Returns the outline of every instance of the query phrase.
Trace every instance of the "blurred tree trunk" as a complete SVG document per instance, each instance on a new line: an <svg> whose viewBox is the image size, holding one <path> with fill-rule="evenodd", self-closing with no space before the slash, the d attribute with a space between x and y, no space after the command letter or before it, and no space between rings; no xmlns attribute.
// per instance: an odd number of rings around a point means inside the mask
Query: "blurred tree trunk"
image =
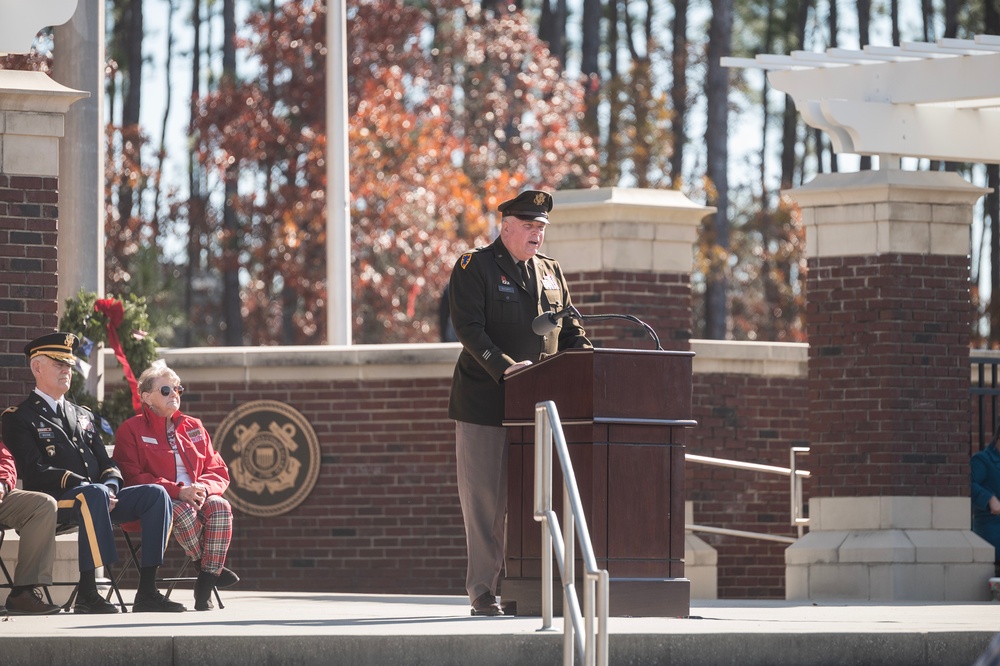
<svg viewBox="0 0 1000 666"><path fill-rule="evenodd" d="M769 103L769 84L766 72L764 72L761 95L762 113L760 164L759 171L761 194L761 208L768 208L770 195L767 179L767 165L769 153L768 131L771 121L771 113ZM767 0L764 38L761 51L765 53L772 53L774 49L775 21L775 0Z"/></svg>
<svg viewBox="0 0 1000 666"><path fill-rule="evenodd" d="M561 64L565 69L567 52L566 26L568 14L567 5L567 0L556 0L554 9L550 0L542 0L538 31L539 38L548 44L550 53L558 58Z"/></svg>
<svg viewBox="0 0 1000 666"><path fill-rule="evenodd" d="M140 143L137 131L140 118L143 63L142 49L143 45L143 13L142 0L120 0L119 12L114 12L120 17L115 25L114 38L117 43L113 51L122 59L119 64L123 79L122 92L123 96L121 124L123 135L123 164L140 164ZM118 208L120 224L126 225L133 216L135 201L135 189L133 185L142 184L142 173L122 174L122 181L118 189ZM130 141L124 137L132 137Z"/></svg>
<svg viewBox="0 0 1000 666"><path fill-rule="evenodd" d="M898 46L901 44L901 39L899 25L899 0L890 0L890 16L892 39L892 44Z"/></svg>
<svg viewBox="0 0 1000 666"><path fill-rule="evenodd" d="M870 44L871 0L857 0L857 6L859 37L860 46L863 48ZM871 156L864 155L860 157L859 170L864 171L871 169Z"/></svg>
<svg viewBox="0 0 1000 666"><path fill-rule="evenodd" d="M598 115L600 100L601 80L599 60L601 39L600 33L602 10L601 0L583 0L583 6L581 48L581 72L586 89L585 96L584 129L592 139L595 146L600 145L600 129Z"/></svg>
<svg viewBox="0 0 1000 666"><path fill-rule="evenodd" d="M605 149L605 160L601 184L611 186L618 186L621 175L620 122L622 105L621 97L624 93L618 56L620 38L619 33L619 21L618 0L608 0L608 41L607 48L609 63L609 76L607 89L609 108L607 143Z"/></svg>
<svg viewBox="0 0 1000 666"><path fill-rule="evenodd" d="M223 214L224 242L222 259L223 263L223 307L225 327L224 341L227 346L239 346L243 344L242 302L240 293L239 272L242 235L240 220L234 207L238 194L238 167L234 164L226 169L224 210ZM236 85L236 47L235 0L223 0L223 68L222 81L224 85Z"/></svg>
<svg viewBox="0 0 1000 666"><path fill-rule="evenodd" d="M830 0L829 5L828 27L829 29L829 42L831 47L835 48L839 46L839 18L836 0ZM830 146L830 169L831 173L835 173L839 172L838 155Z"/></svg>
<svg viewBox="0 0 1000 666"><path fill-rule="evenodd" d="M707 175L709 183L707 204L717 208L711 226L709 244L711 248L709 270L706 276L705 335L706 339L725 339L727 331L727 277L729 245L728 194L728 69L721 66L721 58L729 56L731 51L733 16L733 0L712 0L712 17L710 21L706 79L707 117L705 138Z"/></svg>
<svg viewBox="0 0 1000 666"><path fill-rule="evenodd" d="M944 17L945 21L944 38L952 38L957 37L960 8L958 0L944 0ZM986 5L994 0L987 0L982 4Z"/></svg>
<svg viewBox="0 0 1000 666"><path fill-rule="evenodd" d="M629 94L627 105L632 111L632 130L629 154L631 158L636 188L650 188L651 167L654 152L658 149L655 139L656 134L652 114L654 102L651 54L655 47L656 41L652 31L655 7L652 0L646 0L642 31L642 52L635 37L636 33L626 1L623 15L625 39L631 59Z"/></svg>
<svg viewBox="0 0 1000 666"><path fill-rule="evenodd" d="M670 93L673 113L671 127L673 136L672 153L670 163L670 182L673 189L681 189L683 181L683 173L685 149L688 140L687 133L688 92L687 75L689 42L687 36L687 31L689 0L674 0L674 15L672 23L672 84Z"/></svg>
<svg viewBox="0 0 1000 666"><path fill-rule="evenodd" d="M167 152L166 147L166 140L171 109L171 95L166 93L160 132L159 145L157 153L157 167L155 173L155 180L152 212L154 223L153 228L159 230L159 210L161 201L162 173ZM173 33L172 26L176 9L176 0L167 0L168 10L166 32L166 53L164 71L165 83L164 87L168 92L171 88L173 45Z"/></svg>
<svg viewBox="0 0 1000 666"><path fill-rule="evenodd" d="M934 10L932 0L921 0L922 37L924 42L931 42L934 38Z"/></svg>
<svg viewBox="0 0 1000 666"><path fill-rule="evenodd" d="M796 181L796 172L798 164L796 156L796 150L798 143L799 118L791 96L786 95L783 117L781 172L781 185L783 189L792 187ZM807 22L810 6L810 0L798 0L796 4L790 5L790 9L794 8L795 12L789 11L788 21L794 20L794 24L789 26L787 33L791 38L794 49L804 50Z"/></svg>
<svg viewBox="0 0 1000 666"><path fill-rule="evenodd" d="M191 138L188 145L188 234L186 251L187 259L184 290L184 312L195 313L195 285L201 266L202 244L201 235L205 225L204 201L201 188L201 168L198 156L199 136L196 130L196 121L198 114L198 101L200 97L201 53L201 31L202 27L201 12L201 0L192 0L191 21L193 36L191 78L191 92L189 102L189 128L188 133ZM194 345L194 318L189 316L181 341L182 346L189 347Z"/></svg>

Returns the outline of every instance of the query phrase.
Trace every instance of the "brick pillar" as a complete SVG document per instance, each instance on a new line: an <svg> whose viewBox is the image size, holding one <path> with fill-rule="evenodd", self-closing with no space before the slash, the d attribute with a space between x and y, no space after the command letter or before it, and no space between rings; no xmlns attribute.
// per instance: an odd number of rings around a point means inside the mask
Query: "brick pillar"
<svg viewBox="0 0 1000 666"><path fill-rule="evenodd" d="M0 390L4 407L20 401L34 385L22 351L26 342L44 332L55 330L58 324L57 307L58 274L57 267L58 146L66 110L82 94L57 84L43 73L0 70L0 334Z"/></svg>
<svg viewBox="0 0 1000 666"><path fill-rule="evenodd" d="M968 241L974 202L986 192L954 174L892 170L826 175L788 193L801 206L808 244L807 325L809 340L810 469L813 475L809 533L786 551L787 598L794 599L833 597L878 600L967 600L988 598L986 581L992 573L992 549L969 531L968 468L968 345L970 325Z"/></svg>
<svg viewBox="0 0 1000 666"><path fill-rule="evenodd" d="M702 219L716 209L695 204L678 191L613 188L565 190L554 193L554 206L542 251L558 260L565 271L575 306L584 314L631 314L653 327L664 350L689 351L691 334L691 274L698 227ZM685 576L690 580L692 598L717 598L717 551L694 533L685 531ZM610 322L585 322L588 336L599 348L654 349L652 339L640 325L618 320ZM695 522L688 514L691 502L685 504L686 524Z"/></svg>
<svg viewBox="0 0 1000 666"><path fill-rule="evenodd" d="M584 314L627 314L635 316L652 327L665 350L688 350L691 333L691 275L694 246L700 221L715 209L696 204L678 191L612 188L565 190L554 193L554 205L543 251L559 261L567 275L575 306ZM609 322L588 322L585 326L592 341L599 347L653 349L652 340L641 326L620 320Z"/></svg>

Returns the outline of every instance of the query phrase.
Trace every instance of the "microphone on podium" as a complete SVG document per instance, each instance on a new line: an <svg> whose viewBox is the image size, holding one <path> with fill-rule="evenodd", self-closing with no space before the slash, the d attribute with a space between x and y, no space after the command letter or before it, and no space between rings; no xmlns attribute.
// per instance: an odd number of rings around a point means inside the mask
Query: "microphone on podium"
<svg viewBox="0 0 1000 666"><path fill-rule="evenodd" d="M583 321L597 321L613 319L622 319L636 323L644 327L656 345L656 349L662 351L662 347L655 331L646 323L631 315L621 314L595 315L583 315L572 305L556 312L546 312L536 317L532 323L532 330L536 335L543 336L554 330L558 325L559 320L570 317Z"/></svg>
<svg viewBox="0 0 1000 666"><path fill-rule="evenodd" d="M572 317L583 320L584 316L573 306L569 306L557 312L547 312L540 315L533 320L532 325L532 331L537 335L544 336L556 328L560 319L568 317Z"/></svg>

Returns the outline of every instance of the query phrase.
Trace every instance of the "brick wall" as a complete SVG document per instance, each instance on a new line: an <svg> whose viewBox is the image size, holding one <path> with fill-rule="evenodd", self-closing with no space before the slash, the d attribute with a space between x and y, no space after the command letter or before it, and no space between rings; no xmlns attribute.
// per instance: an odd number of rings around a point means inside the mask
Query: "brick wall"
<svg viewBox="0 0 1000 666"><path fill-rule="evenodd" d="M822 497L896 495L964 496L967 492L968 420L968 259L962 256L884 254L879 256L817 258L809 261L807 316L810 330L810 440L815 448L811 463L817 470L813 493Z"/></svg>
<svg viewBox="0 0 1000 666"><path fill-rule="evenodd" d="M32 377L26 366L23 346L42 332L55 330L58 323L56 302L57 288L57 254L56 247L58 178L0 175L0 392L5 400L4 407L20 401L33 386Z"/></svg>
<svg viewBox="0 0 1000 666"><path fill-rule="evenodd" d="M371 593L463 594L465 571L465 550L462 520L455 486L453 424L445 416L451 378L251 383L194 381L178 368L188 390L184 397L186 411L203 419L212 434L231 409L253 399L275 399L296 407L314 425L322 451L322 466L316 488L303 504L286 515L265 519L237 514L229 565L243 577L240 589L345 591ZM802 399L805 379L710 373L695 375L693 403L700 427L688 432L689 452L788 467L788 445L799 444L806 425ZM790 536L787 478L688 464L686 481L689 499L695 500L695 522ZM784 598L784 544L711 535L701 536L719 550L720 596L735 598ZM180 550L174 543L168 551L168 571L179 565Z"/></svg>
<svg viewBox="0 0 1000 666"><path fill-rule="evenodd" d="M462 594L465 571L464 537L455 485L452 423L445 416L450 380L446 377L416 380L264 382L208 382L178 368L187 387L185 410L204 419L212 434L230 410L250 399L277 399L296 407L312 422L321 444L323 465L315 490L297 510L271 520L237 515L230 565L244 577L240 589L351 591L381 593ZM693 385L693 409L700 426L686 433L689 453L788 467L788 447L808 444L807 378L695 371ZM695 523L790 536L788 478L688 463L686 470L687 497L694 502ZM723 598L784 598L784 544L718 535L698 534L719 552L719 596ZM168 549L169 571L179 564L179 547L175 543ZM814 456L800 458L801 467L819 472ZM816 496L815 485L805 481L805 498ZM969 410L973 425L978 414Z"/></svg>
<svg viewBox="0 0 1000 666"><path fill-rule="evenodd" d="M807 405L804 399L806 378L770 377L713 373L695 374L693 380L693 408L698 427L689 432L687 453L789 468L790 446L808 446L805 436L808 425ZM789 477L753 472L688 462L686 469L687 499L694 502L694 520L696 524L795 537L798 531L790 525ZM784 598L784 554L787 544L763 540L699 533L699 537L718 550L718 593L720 598ZM812 470L815 462L808 457L799 457L799 467ZM807 479L804 485L804 497L809 498L811 490Z"/></svg>
<svg viewBox="0 0 1000 666"><path fill-rule="evenodd" d="M321 445L321 469L314 491L299 507L284 515L268 519L236 514L229 566L243 577L240 589L393 593L461 594L464 590L465 562L464 532L456 490L453 423L446 418L450 382L442 379L405 379L377 381L287 382L251 386L232 383L185 382L184 411L203 419L212 434L227 414L239 405L257 399L279 400L296 408L311 422ZM180 548L173 543L168 551L168 572L180 563Z"/></svg>
<svg viewBox="0 0 1000 666"><path fill-rule="evenodd" d="M690 278L688 274L615 271L567 273L574 304L582 314L626 314L636 316L649 325L659 337L663 349L685 351L689 348L690 330L690 307L691 297ZM606 322L586 322L585 327L591 340L599 347L634 349L654 349L652 339L641 325L621 320L613 320Z"/></svg>

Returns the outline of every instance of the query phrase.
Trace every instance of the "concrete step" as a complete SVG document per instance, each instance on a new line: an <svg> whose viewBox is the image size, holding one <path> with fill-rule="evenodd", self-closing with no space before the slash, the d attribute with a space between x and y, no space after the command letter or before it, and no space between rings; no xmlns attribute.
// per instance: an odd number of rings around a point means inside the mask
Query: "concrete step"
<svg viewBox="0 0 1000 666"><path fill-rule="evenodd" d="M541 631L540 617L473 618L468 615L468 602L462 597L263 592L223 590L226 609L200 613L82 616L65 613L53 616L9 618L0 623L3 666L34 666L43 662L103 666L138 663L144 666L217 665L337 665L432 664L436 666L552 665L562 663L562 619L555 619L555 631ZM738 665L867 664L875 666L970 666L1000 628L1000 603L934 604L802 604L776 601L694 602L691 618L613 618L609 621L611 665ZM189 603L191 590L177 590L172 598Z"/></svg>

